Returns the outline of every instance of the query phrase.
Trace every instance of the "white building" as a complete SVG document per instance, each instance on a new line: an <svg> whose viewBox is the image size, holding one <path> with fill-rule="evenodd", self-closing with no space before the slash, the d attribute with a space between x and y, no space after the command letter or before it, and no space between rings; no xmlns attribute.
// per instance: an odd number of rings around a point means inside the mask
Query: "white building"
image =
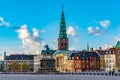
<svg viewBox="0 0 120 80"><path fill-rule="evenodd" d="M105 59L105 70L108 71L112 71L116 69L116 61L115 56L115 52L116 51L110 50L104 55Z"/></svg>
<svg viewBox="0 0 120 80"><path fill-rule="evenodd" d="M30 71L30 72L33 71L33 65L34 65L34 55L26 55L26 54L13 54L13 55L6 56L6 55L4 56L4 71L9 71L8 69L9 69L10 65L14 63L21 65L20 67L21 67L21 70L18 71L17 72L21 72L21 71L24 71L22 70L24 68L22 66L23 63L25 63L27 66L29 66L29 70L26 71ZM10 72L13 71L13 69L10 70ZM5 53L6 54L6 53Z"/></svg>
<svg viewBox="0 0 120 80"><path fill-rule="evenodd" d="M40 68L40 66L41 54L37 54L39 55L34 56L34 72L37 72Z"/></svg>

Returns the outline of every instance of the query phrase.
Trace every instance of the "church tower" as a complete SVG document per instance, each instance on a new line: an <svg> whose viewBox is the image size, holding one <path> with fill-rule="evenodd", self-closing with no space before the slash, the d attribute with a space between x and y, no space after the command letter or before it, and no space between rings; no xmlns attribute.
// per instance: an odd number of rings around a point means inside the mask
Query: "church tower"
<svg viewBox="0 0 120 80"><path fill-rule="evenodd" d="M68 40L66 30L66 26L64 14L63 8L63 4L62 7L62 11L60 25L59 35L58 42L58 50L68 50Z"/></svg>

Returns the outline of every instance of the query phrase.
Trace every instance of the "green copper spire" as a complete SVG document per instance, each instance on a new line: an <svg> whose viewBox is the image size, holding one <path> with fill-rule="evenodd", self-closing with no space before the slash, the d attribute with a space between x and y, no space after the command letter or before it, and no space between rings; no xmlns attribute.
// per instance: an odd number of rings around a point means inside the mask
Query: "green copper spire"
<svg viewBox="0 0 120 80"><path fill-rule="evenodd" d="M64 17L63 4L62 6L62 11L60 24L60 25L59 38L67 38L66 29L65 17Z"/></svg>
<svg viewBox="0 0 120 80"><path fill-rule="evenodd" d="M4 53L4 59L6 59L6 50Z"/></svg>
<svg viewBox="0 0 120 80"><path fill-rule="evenodd" d="M87 43L87 51L89 51L89 43Z"/></svg>

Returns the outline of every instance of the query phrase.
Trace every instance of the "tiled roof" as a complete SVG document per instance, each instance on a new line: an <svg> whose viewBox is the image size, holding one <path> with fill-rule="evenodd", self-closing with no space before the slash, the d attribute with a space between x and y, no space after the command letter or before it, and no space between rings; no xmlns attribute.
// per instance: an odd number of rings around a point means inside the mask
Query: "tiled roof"
<svg viewBox="0 0 120 80"><path fill-rule="evenodd" d="M73 53L68 57L72 57L79 56L81 60L82 59L89 59L89 57L96 57L97 60L101 59L100 58L100 56L95 52L82 51L78 52L80 53Z"/></svg>
<svg viewBox="0 0 120 80"><path fill-rule="evenodd" d="M103 55L106 54L107 50L96 50L96 51L99 55Z"/></svg>
<svg viewBox="0 0 120 80"><path fill-rule="evenodd" d="M120 41L118 41L115 47L116 48L120 48Z"/></svg>
<svg viewBox="0 0 120 80"><path fill-rule="evenodd" d="M13 54L15 55L6 56L5 59L8 60L33 60L35 55L31 55L19 54Z"/></svg>

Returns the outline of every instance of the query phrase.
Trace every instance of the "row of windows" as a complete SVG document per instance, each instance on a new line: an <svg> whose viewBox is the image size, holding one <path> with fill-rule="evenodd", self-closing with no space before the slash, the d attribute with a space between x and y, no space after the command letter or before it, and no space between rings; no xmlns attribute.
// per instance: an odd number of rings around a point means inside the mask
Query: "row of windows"
<svg viewBox="0 0 120 80"><path fill-rule="evenodd" d="M112 56L110 55L106 55L106 58L112 58Z"/></svg>
<svg viewBox="0 0 120 80"><path fill-rule="evenodd" d="M90 61L90 63L94 63L95 65L96 62L99 63L99 61ZM83 63L87 62L85 63L89 63L88 59L87 61L83 60L81 61ZM75 61L75 63L79 63L81 62L80 61Z"/></svg>
<svg viewBox="0 0 120 80"><path fill-rule="evenodd" d="M106 62L113 62L114 64L115 60L106 60Z"/></svg>
<svg viewBox="0 0 120 80"><path fill-rule="evenodd" d="M17 62L21 63L22 62L29 63L33 63L33 61L6 61L6 63L10 63Z"/></svg>
<svg viewBox="0 0 120 80"><path fill-rule="evenodd" d="M82 62L80 61L75 61L75 65L77 62L78 64Z"/></svg>
<svg viewBox="0 0 120 80"><path fill-rule="evenodd" d="M79 65L77 66L74 67L76 68L81 68L81 66Z"/></svg>
<svg viewBox="0 0 120 80"><path fill-rule="evenodd" d="M109 64L111 65L106 65L107 68L113 68L117 66L113 65Z"/></svg>
<svg viewBox="0 0 120 80"><path fill-rule="evenodd" d="M117 51L109 51L105 53L120 53L120 50L115 50Z"/></svg>
<svg viewBox="0 0 120 80"><path fill-rule="evenodd" d="M67 44L65 43L61 43L61 46L67 46Z"/></svg>

